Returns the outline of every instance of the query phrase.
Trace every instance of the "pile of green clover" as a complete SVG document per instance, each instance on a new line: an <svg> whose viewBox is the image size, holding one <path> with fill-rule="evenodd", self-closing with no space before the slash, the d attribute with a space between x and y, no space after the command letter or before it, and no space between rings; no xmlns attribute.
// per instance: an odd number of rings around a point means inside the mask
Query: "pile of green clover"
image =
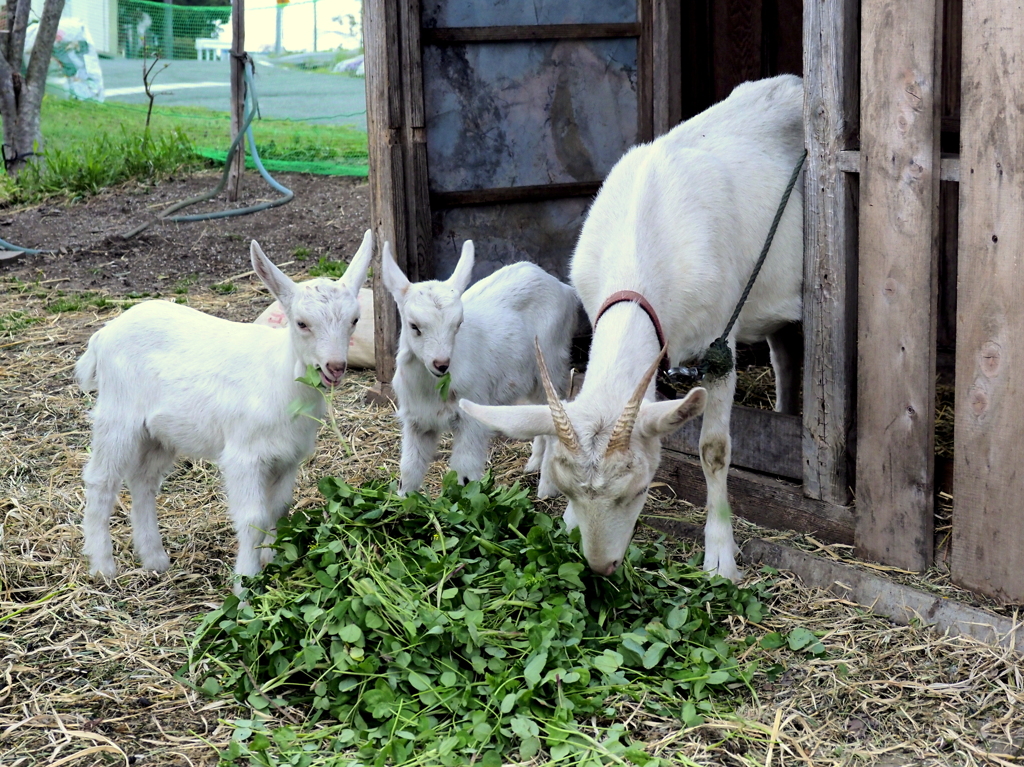
<svg viewBox="0 0 1024 767"><path fill-rule="evenodd" d="M320 480L325 506L296 512L279 523L276 559L251 582L246 605L233 597L203 620L192 648L192 669L209 695L227 692L261 712L274 713L299 705L311 712L303 724L268 728L258 719L240 721L224 760L259 764L500 765L510 757L565 764L659 763L628 737L618 707L640 701L648 710L692 726L748 691L757 663L735 655L756 642L754 635L733 645L728 627L761 621L766 585L747 590L701 572L695 563L676 560L658 542L630 546L624 566L610 579L592 575L581 559L577 534L567 534L563 523L533 509L525 488L494 485L489 477L461 488L450 473L437 500L414 494L401 499L380 483L357 488L330 477ZM785 638L773 633L761 638L761 645L824 652L812 633L800 629Z"/></svg>

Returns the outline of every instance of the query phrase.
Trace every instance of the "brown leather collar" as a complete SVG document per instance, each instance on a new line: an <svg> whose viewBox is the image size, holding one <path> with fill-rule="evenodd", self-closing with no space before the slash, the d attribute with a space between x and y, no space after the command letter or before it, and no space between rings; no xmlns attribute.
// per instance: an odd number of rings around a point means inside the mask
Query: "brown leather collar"
<svg viewBox="0 0 1024 767"><path fill-rule="evenodd" d="M630 290L624 290L613 293L606 299L595 317L593 325L595 330L597 323L606 310L617 303L630 302L636 303L649 317L656 333L659 348L665 348L666 342L663 331L657 314L653 307L642 294ZM659 369L659 374L656 380L656 390L668 399L675 398L675 390L666 385L664 375L668 372L670 365L667 352L661 359Z"/></svg>

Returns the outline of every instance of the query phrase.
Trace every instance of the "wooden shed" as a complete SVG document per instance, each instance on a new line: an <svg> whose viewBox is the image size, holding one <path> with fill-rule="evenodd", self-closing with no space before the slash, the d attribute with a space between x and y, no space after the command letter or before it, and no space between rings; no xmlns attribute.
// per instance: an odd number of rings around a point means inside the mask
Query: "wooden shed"
<svg viewBox="0 0 1024 767"><path fill-rule="evenodd" d="M630 145L652 139L728 94L738 82L788 71L804 75L806 143L803 405L799 417L736 406L730 494L735 512L753 521L853 544L860 557L910 570L926 570L935 559L935 397L937 376L956 380L953 538L949 561L954 581L1005 602L1024 602L1024 475L1013 447L1024 442L1024 422L1017 407L1024 382L1024 142L1024 2L1014 0L608 0L508 3L501 0L365 0L364 12L373 225L413 280L448 276L464 238L477 241L477 279L514 260L531 259L563 278L575 238L604 175ZM703 504L705 489L692 425L666 442L661 475L689 500ZM377 377L385 389L393 374L398 315L377 278Z"/></svg>

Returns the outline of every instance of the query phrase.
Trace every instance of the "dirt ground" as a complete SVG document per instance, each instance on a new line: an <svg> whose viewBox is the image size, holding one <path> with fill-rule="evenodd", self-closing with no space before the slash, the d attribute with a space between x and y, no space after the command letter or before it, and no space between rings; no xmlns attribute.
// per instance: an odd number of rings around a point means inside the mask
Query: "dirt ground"
<svg viewBox="0 0 1024 767"><path fill-rule="evenodd" d="M235 546L215 468L183 460L168 479L158 503L162 533L173 565L159 576L139 569L131 550L127 494L122 494L112 530L120 576L110 584L91 580L81 553L82 469L88 454L90 400L74 383L71 371L89 336L142 293L159 293L213 314L244 320L257 316L272 298L252 277L237 278L235 291L226 295L209 286L248 271L248 238L255 237L297 279L320 257L348 259L368 224L367 186L349 179L292 176L281 181L297 190L296 202L255 216L189 225L161 224L127 244L114 237L145 214L216 182L209 174L177 179L157 187L116 189L80 204L52 204L0 215L0 237L24 245L59 243L67 252L0 265L0 765L7 767L118 765L213 767L232 736L232 723L256 715L228 698L210 699L190 686L187 655L196 620L224 600ZM776 595L764 624L738 627L751 635L803 627L819 635L827 654L813 659L783 647L769 652L753 682L754 693L733 712L686 730L677 720L654 717L639 702L620 709L630 735L669 765L802 765L806 767L1019 765L1024 757L1024 666L1015 651L938 635L922 625L896 626L857 605L805 587L793 576L751 573L750 578L774 577ZM363 403L373 374L355 372L333 396L346 447L324 428L315 454L300 470L296 506L320 504L316 481L328 473L354 483L397 474L399 431L392 411ZM849 562L850 548L824 545L808 536L776 533L737 521L737 538L766 537ZM499 481L536 480L522 473L530 445L498 442L490 463ZM647 513L699 523L703 514L662 488L653 490ZM918 587L963 600L938 573L909 579ZM246 194L270 196L257 178L246 178ZM426 484L436 490L445 464L437 460ZM562 514L563 501L537 502L553 514ZM300 247L310 251L305 262L292 258ZM678 543L685 555L694 545Z"/></svg>
<svg viewBox="0 0 1024 767"><path fill-rule="evenodd" d="M23 257L12 263L0 262L0 274L28 281L60 281L62 289L119 293L168 292L175 285L185 282L204 287L249 270L249 241L255 238L274 262L295 264L292 269L301 269L304 260L315 264L321 257L346 261L356 251L369 222L368 186L363 178L278 173L276 180L296 194L292 202L257 214L187 223L158 222L130 240L121 236L177 201L187 199L216 187L221 171L207 171L180 176L154 186L133 185L107 190L97 196L74 202L53 202L14 212L0 212L0 238L19 246L57 252ZM247 206L281 197L256 174L249 172L243 178L240 201L230 205L224 196L181 210L181 214L202 213Z"/></svg>

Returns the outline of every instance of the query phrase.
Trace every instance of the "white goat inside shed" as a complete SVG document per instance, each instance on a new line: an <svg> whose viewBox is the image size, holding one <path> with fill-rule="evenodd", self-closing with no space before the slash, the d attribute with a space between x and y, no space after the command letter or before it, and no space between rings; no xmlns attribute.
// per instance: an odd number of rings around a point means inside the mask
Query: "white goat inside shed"
<svg viewBox="0 0 1024 767"><path fill-rule="evenodd" d="M803 83L796 76L786 75L739 85L730 96L651 143L634 148L615 165L603 185L586 220L573 257L570 275L594 328L588 371L578 398L567 404L552 399L547 406L494 407L463 400L462 409L486 424L518 439L557 434L551 478L568 499L566 523L580 526L585 557L594 571L609 575L620 565L660 460L661 438L704 410L699 454L708 489L704 568L737 581L739 577L726 484L731 451L729 423L737 373L707 383L707 392L696 388L682 401L655 402L654 365L659 357L661 325L670 361L676 364L697 359L724 330L754 266L784 189L803 149ZM803 267L802 199L798 186L782 219L766 262L728 340L729 345L769 340L781 407L793 402L799 359L781 337L785 326L800 320Z"/></svg>

